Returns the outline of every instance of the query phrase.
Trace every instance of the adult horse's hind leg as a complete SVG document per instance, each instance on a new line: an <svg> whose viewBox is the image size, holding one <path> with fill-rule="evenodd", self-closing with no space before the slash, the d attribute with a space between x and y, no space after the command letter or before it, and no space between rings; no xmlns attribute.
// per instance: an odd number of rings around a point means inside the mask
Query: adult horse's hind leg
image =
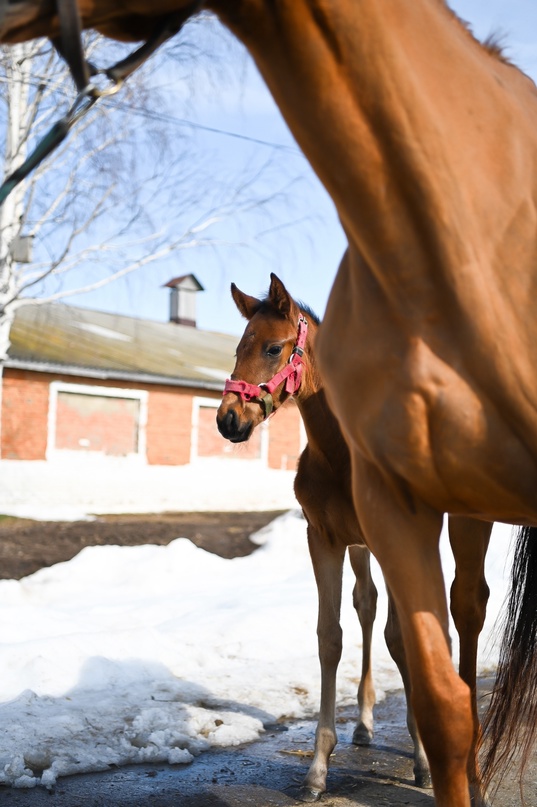
<svg viewBox="0 0 537 807"><path fill-rule="evenodd" d="M400 498L386 482L376 467L366 461L359 452L354 451L352 480L356 511L369 547L377 558L396 604L410 677L413 710L430 766L437 807L470 807L467 767L473 736L472 708L469 688L456 673L452 664L448 634L448 612L439 549L442 516L417 498L407 502L402 493Z"/></svg>
<svg viewBox="0 0 537 807"><path fill-rule="evenodd" d="M316 801L325 790L329 758L337 742L335 725L336 675L342 651L342 632L340 624L340 615L343 565L346 547L331 541L308 523L308 543L318 590L318 619L317 628L319 655L321 670L321 698L319 718L316 732L314 755L313 760L303 783L300 796L303 801Z"/></svg>
<svg viewBox="0 0 537 807"><path fill-rule="evenodd" d="M416 722L412 706L410 676L404 648L400 625L394 601L388 588L388 613L385 631L385 638L388 649L399 670L404 685L407 707L407 727L413 742L414 750L414 765L413 769L416 787L427 788L431 787L431 778L429 765Z"/></svg>
<svg viewBox="0 0 537 807"><path fill-rule="evenodd" d="M349 548L349 558L356 578L356 582L353 589L353 603L358 615L362 631L362 672L357 696L359 716L352 740L354 744L361 746L370 744L373 737L373 710L376 699L373 681L371 656L373 627L376 615L377 596L377 590L371 575L370 564L370 553L368 548L352 544Z"/></svg>
<svg viewBox="0 0 537 807"><path fill-rule="evenodd" d="M476 675L478 639L484 624L489 593L484 572L485 559L493 524L468 518L449 516L449 537L456 563L455 576L451 589L451 611L460 640L460 652L459 675L471 689L473 724L473 740L468 762L468 772L474 807L486 807L486 798L481 788L476 750L480 737L480 724L477 708L477 688Z"/></svg>

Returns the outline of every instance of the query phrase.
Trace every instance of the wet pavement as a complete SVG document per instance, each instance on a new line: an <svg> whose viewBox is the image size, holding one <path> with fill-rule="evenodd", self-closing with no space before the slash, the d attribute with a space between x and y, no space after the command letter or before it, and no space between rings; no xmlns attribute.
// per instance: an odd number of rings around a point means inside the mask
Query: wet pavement
<svg viewBox="0 0 537 807"><path fill-rule="evenodd" d="M284 807L297 804L300 786L310 763L316 722L308 719L268 727L260 741L235 748L205 752L189 766L149 765L130 766L99 773L60 778L52 793L40 787L30 790L0 789L0 807ZM403 693L391 694L375 708L376 725L374 743L366 749L353 746L351 742L356 710L349 708L338 712L339 743L332 758L328 779L328 790L319 803L324 807L365 807L409 805L413 807L434 807L433 791L414 788L412 771L412 749L405 724L405 703ZM496 807L518 807L522 804L517 779L511 776L502 786L493 803ZM526 807L537 807L537 763L530 766L525 779ZM483 691L491 682L482 682Z"/></svg>

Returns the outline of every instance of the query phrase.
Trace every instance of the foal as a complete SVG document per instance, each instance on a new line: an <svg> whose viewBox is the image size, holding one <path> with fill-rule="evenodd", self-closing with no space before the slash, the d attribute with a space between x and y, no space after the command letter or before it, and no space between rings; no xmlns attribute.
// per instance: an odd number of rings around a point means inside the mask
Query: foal
<svg viewBox="0 0 537 807"><path fill-rule="evenodd" d="M363 633L362 673L358 691L359 718L352 740L357 745L369 744L373 736L373 709L375 698L371 668L371 639L376 610L377 592L370 573L370 557L352 501L350 455L336 419L328 406L314 356L314 344L319 322L309 309L295 302L277 277L271 273L270 291L264 300L246 295L232 283L231 292L237 308L249 322L237 349L237 361L217 414L217 424L222 435L234 443L248 440L254 429L293 394L304 422L308 443L300 458L295 483L295 493L307 521L308 543L318 590L319 606L317 627L321 673L321 700L313 760L302 787L301 796L304 801L314 801L325 791L329 757L337 741L335 723L336 673L342 650L340 615L343 565L346 549L356 578L353 599ZM483 625L488 594L483 569L491 525L453 517L448 525L457 568L451 592L453 617L461 639L461 674L473 693L476 741L478 736L477 710L475 705L477 640ZM389 609L385 635L388 648L401 673L408 705L410 701L410 683L397 614L388 589ZM414 745L414 774L417 786L430 786L429 768L411 708L407 707L407 723ZM470 778L475 784L477 772L473 756L469 769ZM477 787L476 805L483 804ZM478 540L468 542L469 530ZM265 384L259 384L258 379L272 379Z"/></svg>

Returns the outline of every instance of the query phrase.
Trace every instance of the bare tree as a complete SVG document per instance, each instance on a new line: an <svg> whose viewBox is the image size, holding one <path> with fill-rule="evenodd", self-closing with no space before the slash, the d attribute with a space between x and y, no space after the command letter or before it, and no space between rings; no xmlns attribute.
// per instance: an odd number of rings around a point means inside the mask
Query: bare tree
<svg viewBox="0 0 537 807"><path fill-rule="evenodd" d="M270 206L280 192L261 193L257 185L260 169L223 190L214 179L204 184L188 142L173 134L173 148L168 142L169 137L162 116L157 114L162 105L147 71L130 78L121 95L94 108L60 147L9 195L0 210L0 394L2 369L10 344L9 336L16 310L22 305L48 302L95 289L177 251L224 242L228 233L222 221ZM76 93L67 69L48 42L36 41L8 47L0 54L0 147L4 152L4 172L6 176L22 164L38 140L70 105ZM94 35L86 40L89 58L99 58L102 40ZM73 274L81 280L73 283Z"/></svg>
<svg viewBox="0 0 537 807"><path fill-rule="evenodd" d="M11 193L0 210L0 363L9 348L9 328L17 308L30 302L45 302L96 288L179 249L215 243L224 229L216 227L222 220L270 207L283 191L263 192L258 180L269 164L237 177L225 187L212 176L204 182L200 163L196 161L190 140L173 132L173 144L164 116L156 114L163 106L158 92L151 84L151 74L132 76L120 96L96 108L77 127L64 144ZM0 62L0 150L3 141L5 176L20 165L35 144L72 102L75 92L66 67L48 43L38 41L12 46L3 52ZM63 282L67 274L83 267L85 277L77 288ZM101 39L93 36L88 43L89 58L99 57ZM26 248L30 243L33 247L31 259Z"/></svg>

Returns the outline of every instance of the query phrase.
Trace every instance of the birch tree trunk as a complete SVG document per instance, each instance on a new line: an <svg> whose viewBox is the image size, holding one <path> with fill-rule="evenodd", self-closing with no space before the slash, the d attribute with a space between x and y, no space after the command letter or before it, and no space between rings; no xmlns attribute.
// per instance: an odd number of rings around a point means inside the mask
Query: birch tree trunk
<svg viewBox="0 0 537 807"><path fill-rule="evenodd" d="M5 95L7 127L4 160L4 175L9 174L23 163L27 155L27 139L23 134L28 122L31 69L31 58L36 49L33 43L22 43L14 46L5 52L6 91ZM0 209L0 386L2 370L10 344L9 336L14 317L17 286L14 268L14 246L21 233L24 210L25 183L21 183L10 194ZM1 433L1 406L0 408L0 435Z"/></svg>
<svg viewBox="0 0 537 807"><path fill-rule="evenodd" d="M14 244L20 236L23 218L25 185L21 183L8 197L0 209L0 459L2 443L3 369L10 345L10 334L15 315L16 283L14 268ZM5 60L5 69L7 85L6 101L7 127L4 160L4 177L23 163L27 154L27 139L21 136L27 114L30 88L31 64L30 58L35 50L34 43L21 43L6 51Z"/></svg>

